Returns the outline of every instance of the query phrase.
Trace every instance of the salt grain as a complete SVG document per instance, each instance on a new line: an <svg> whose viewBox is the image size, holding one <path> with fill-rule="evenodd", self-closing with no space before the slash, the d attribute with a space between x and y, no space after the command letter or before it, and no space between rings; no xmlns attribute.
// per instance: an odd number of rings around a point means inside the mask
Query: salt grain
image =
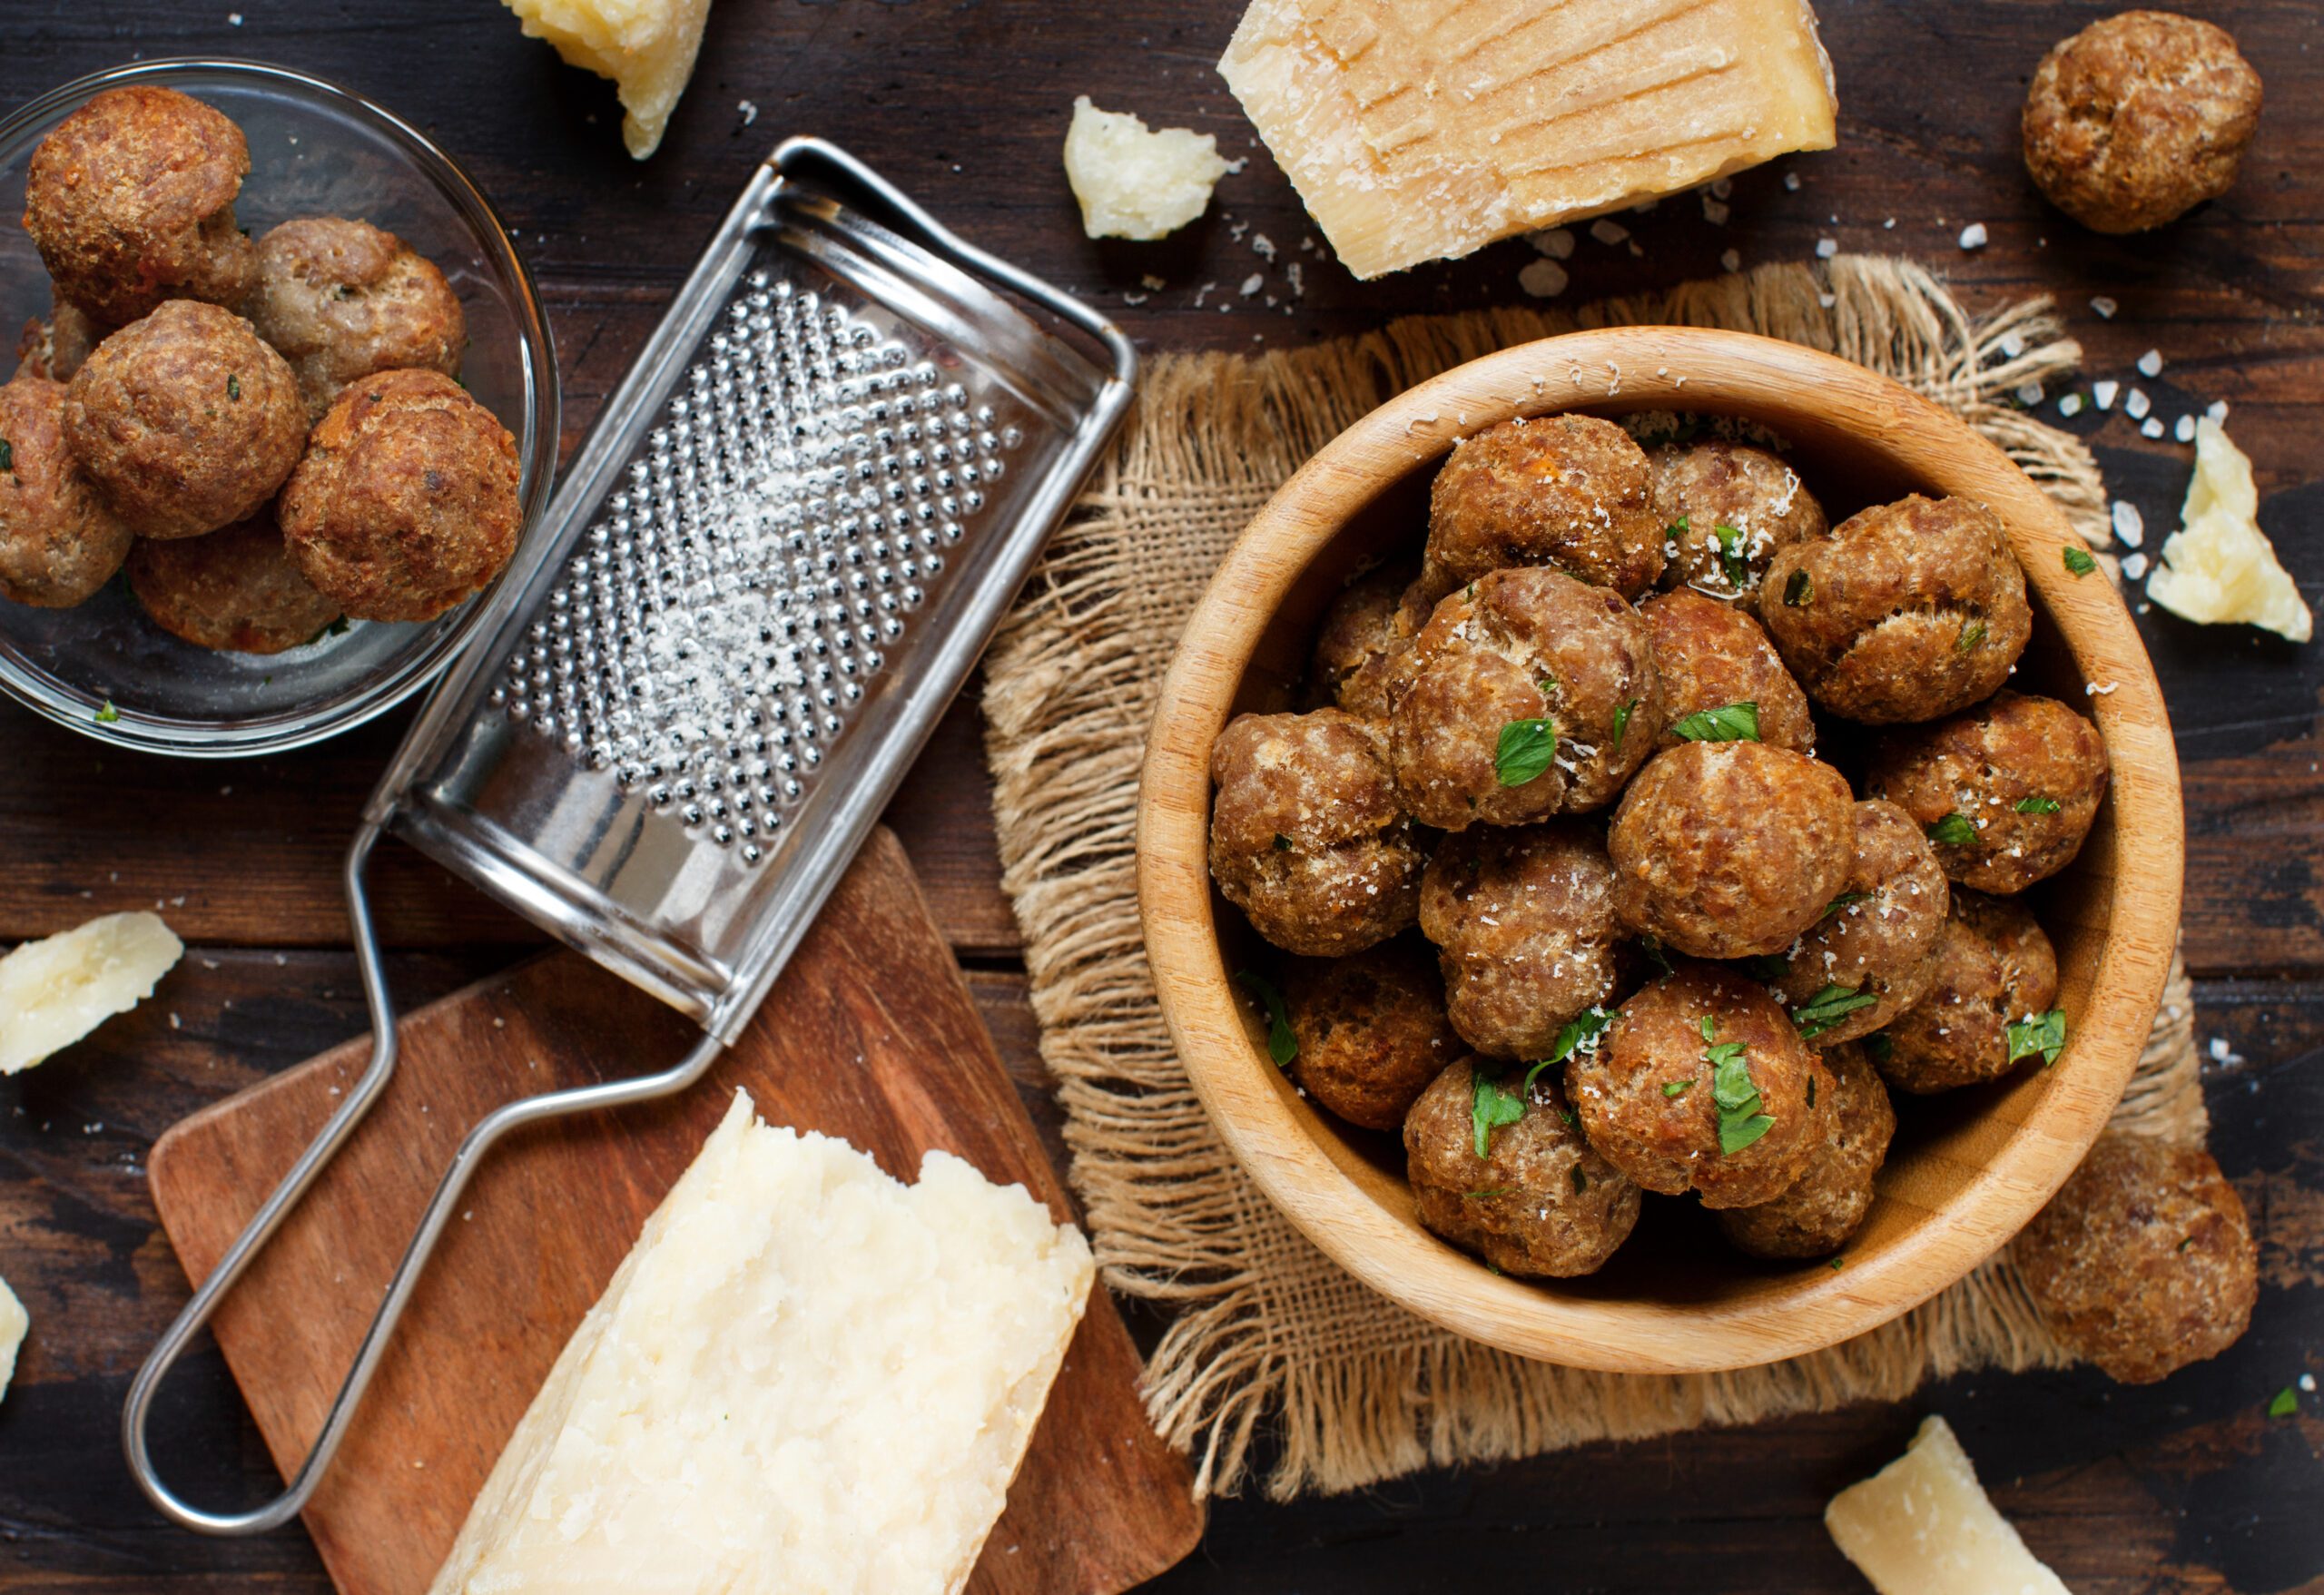
<svg viewBox="0 0 2324 1595"><path fill-rule="evenodd" d="M2152 408L2152 400L2142 389L2132 387L2124 398L2124 412L2133 419L2141 419L2148 415Z"/></svg>
<svg viewBox="0 0 2324 1595"><path fill-rule="evenodd" d="M2118 499L2112 502L2111 512L2112 526L2116 537L2126 545L2135 547L2142 545L2144 531L2142 516L2137 506L2130 501Z"/></svg>
<svg viewBox="0 0 2324 1595"><path fill-rule="evenodd" d="M738 102L737 110L743 126L753 125L757 118L760 110L754 103L746 98Z"/></svg>
<svg viewBox="0 0 2324 1595"><path fill-rule="evenodd" d="M2178 418L2173 429L2174 439L2181 444L2192 442L2195 435L2196 418L2191 415L2182 415Z"/></svg>
<svg viewBox="0 0 2324 1595"><path fill-rule="evenodd" d="M2166 429L2163 423L2160 418L2151 416L2142 423L2141 430L2142 435L2151 439L2162 439L2165 435Z"/></svg>
<svg viewBox="0 0 2324 1595"><path fill-rule="evenodd" d="M2022 356L2025 351L2025 344L2022 334L2013 330L2004 333L1997 341L1998 350L2005 358L2014 359Z"/></svg>
<svg viewBox="0 0 2324 1595"><path fill-rule="evenodd" d="M2102 411L2111 410L2120 389L2120 383L2111 379L2102 379L2093 383L2093 397L2097 409Z"/></svg>
<svg viewBox="0 0 2324 1595"><path fill-rule="evenodd" d="M2067 392L2058 400L2057 409L2061 416L2069 418L2078 414L2083 407L2084 399L2079 392Z"/></svg>
<svg viewBox="0 0 2324 1595"><path fill-rule="evenodd" d="M1740 272L1741 265L1741 258L1738 251L1731 248L1722 251L1719 258L1721 266L1725 271L1731 273Z"/></svg>
<svg viewBox="0 0 2324 1595"><path fill-rule="evenodd" d="M1965 251L1972 251L1984 247L1988 241L1988 230L1984 222L1974 222L1965 228L1959 235L1959 247Z"/></svg>
<svg viewBox="0 0 2324 1595"><path fill-rule="evenodd" d="M1596 241L1609 246L1625 241L1630 237L1628 230L1609 219L1602 217L1591 222L1590 229L1590 235Z"/></svg>
<svg viewBox="0 0 2324 1595"><path fill-rule="evenodd" d="M2149 557L2142 551L2135 551L2124 556L2121 562L2121 570L2124 578L2131 581L2140 580L2145 576L2149 567Z"/></svg>
<svg viewBox="0 0 2324 1595"><path fill-rule="evenodd" d="M1257 295L1264 284L1264 278L1262 274L1255 272L1246 277L1239 286L1238 292L1241 297L1249 298Z"/></svg>
<svg viewBox="0 0 2324 1595"><path fill-rule="evenodd" d="M2229 405L2224 399L2215 401L2206 409L2205 416L2215 424L2223 426L2229 413Z"/></svg>
<svg viewBox="0 0 2324 1595"><path fill-rule="evenodd" d="M1815 252L1817 258L1825 260L1833 259L1838 251L1837 240L1828 237L1819 238L1815 247Z"/></svg>
<svg viewBox="0 0 2324 1595"><path fill-rule="evenodd" d="M1574 234L1568 229L1556 228L1531 234L1528 241L1538 252L1557 260L1571 259L1575 247Z"/></svg>
<svg viewBox="0 0 2324 1595"><path fill-rule="evenodd" d="M1795 172L1787 172L1784 175L1783 182L1785 188L1790 192L1798 192L1802 184L1801 177Z"/></svg>
<svg viewBox="0 0 2324 1595"><path fill-rule="evenodd" d="M1555 261L1545 257L1528 263L1519 273L1519 284L1527 294L1539 298L1553 298L1562 293L1570 284L1569 271Z"/></svg>
<svg viewBox="0 0 2324 1595"><path fill-rule="evenodd" d="M2151 349L2136 359L2136 366L2141 374L2152 379L2160 376L2163 368L2163 360L2158 350Z"/></svg>
<svg viewBox="0 0 2324 1595"><path fill-rule="evenodd" d="M1706 221L1712 225L1724 226L1730 219L1731 208L1728 204L1706 193L1701 200L1702 213Z"/></svg>
<svg viewBox="0 0 2324 1595"><path fill-rule="evenodd" d="M2014 396L2020 403L2030 409L2043 402L2045 396L2044 389L2039 381L2033 381L2020 386L2014 391Z"/></svg>
<svg viewBox="0 0 2324 1595"><path fill-rule="evenodd" d="M2097 296L2089 300L2091 310L2102 319L2111 320L2116 314L2119 308L2116 300L2110 297Z"/></svg>

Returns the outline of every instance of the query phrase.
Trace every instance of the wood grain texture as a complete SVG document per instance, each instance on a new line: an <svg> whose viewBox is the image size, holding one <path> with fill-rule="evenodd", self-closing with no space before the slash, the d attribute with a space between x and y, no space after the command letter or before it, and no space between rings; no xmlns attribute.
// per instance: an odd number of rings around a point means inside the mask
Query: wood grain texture
<svg viewBox="0 0 2324 1595"><path fill-rule="evenodd" d="M420 1286L348 1442L303 1517L342 1595L414 1595L426 1589L498 1452L560 1349L738 1088L748 1090L767 1120L844 1137L908 1179L932 1147L960 1154L999 1182L1024 1184L1065 1220L1071 1205L1011 1087L891 833L876 832L751 1028L701 1086L665 1103L536 1127L493 1154ZM399 1075L361 1129L221 1310L212 1330L285 1473L303 1457L438 1173L470 1122L510 1098L664 1067L694 1039L683 1019L576 956L559 950L437 1002L406 1020ZM1183 1464L1151 1434L1135 1388L1140 1359L1103 1292L1094 1297L970 1588L988 1595L1103 1595L1143 1580L1183 1556L1201 1527ZM357 1040L281 1073L179 1124L154 1146L150 1172L157 1209L191 1278L202 1278L364 1066L369 1043Z"/></svg>

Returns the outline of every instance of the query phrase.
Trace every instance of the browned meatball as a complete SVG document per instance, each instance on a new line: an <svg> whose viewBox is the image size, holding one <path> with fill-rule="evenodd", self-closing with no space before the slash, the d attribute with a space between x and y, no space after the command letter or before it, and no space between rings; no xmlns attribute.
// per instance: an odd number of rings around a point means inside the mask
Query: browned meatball
<svg viewBox="0 0 2324 1595"><path fill-rule="evenodd" d="M188 299L231 306L244 300L254 276L255 251L235 223L233 202L251 164L242 131L222 113L171 88L133 84L100 93L50 131L27 165L25 223L59 290L106 326L120 326L147 315L167 300Z"/></svg>
<svg viewBox="0 0 2324 1595"><path fill-rule="evenodd" d="M2111 1133L2096 1142L2079 1168L2017 1238L2014 1255L2029 1292L2061 1344L2122 1383L2148 1384L2230 1347L2246 1330L2257 1295L2257 1254L2245 1207L2207 1150Z"/></svg>
<svg viewBox="0 0 2324 1595"><path fill-rule="evenodd" d="M1922 999L1866 1042L1866 1049L1891 1087L1916 1094L1928 1094L1997 1078L2014 1065L2009 1026L2037 1019L2050 1009L2057 995L2056 959L2047 938L2030 912L2015 901L1987 897L1965 888L1951 891L1949 918L1937 943L1930 982Z"/></svg>
<svg viewBox="0 0 2324 1595"><path fill-rule="evenodd" d="M1948 878L1987 892L2012 894L2065 868L2083 843L2109 783L2109 762L2104 742L2092 723L2058 700L2004 691L1986 703L1935 724L1886 738L1866 775L1867 791L1902 807L1936 842L1936 857Z"/></svg>
<svg viewBox="0 0 2324 1595"><path fill-rule="evenodd" d="M1482 828L1446 838L1422 877L1420 928L1440 948L1452 1026L1472 1048L1493 1057L1536 1060L1549 1057L1562 1028L1586 1009L1611 999L1620 970L1621 933L1614 917L1612 871L1594 827L1564 822L1519 829Z"/></svg>
<svg viewBox="0 0 2324 1595"><path fill-rule="evenodd" d="M1644 453L1622 428L1606 420L1581 415L1555 415L1508 420L1459 441L1433 480L1422 584L1428 602L1492 571L1513 566L1552 566L1587 582L1632 597L1650 586L1663 567L1663 526L1654 514L1651 478Z"/></svg>
<svg viewBox="0 0 2324 1595"><path fill-rule="evenodd" d="M1491 572L1442 601L1398 666L1406 681L1390 716L1392 760L1401 800L1416 821L1455 832L1474 823L1513 824L1594 808L1609 801L1651 750L1661 724L1662 702L1648 626L1620 596L1547 567Z"/></svg>
<svg viewBox="0 0 2324 1595"><path fill-rule="evenodd" d="M347 383L373 373L399 369L425 369L456 376L467 336L461 306L439 270L393 234L359 221L327 216L295 219L274 227L258 243L258 282L248 309L256 330L290 363L311 419L318 419Z"/></svg>
<svg viewBox="0 0 2324 1595"><path fill-rule="evenodd" d="M149 316L109 336L94 350L71 384L64 423L68 442L111 508L142 537L170 538L201 535L250 517L275 493L298 460L305 435L304 414L289 366L240 317L215 305L173 299Z"/></svg>
<svg viewBox="0 0 2324 1595"><path fill-rule="evenodd" d="M1645 1189L1673 1195L1695 1190L1707 1208L1742 1207L1772 1201L1797 1179L1829 1132L1819 1104L1833 1087L1821 1057L1801 1041L1787 1015L1759 988L1732 970L1689 961L1630 997L1594 1049L1578 1051L1567 1066L1566 1088L1590 1146Z"/></svg>
<svg viewBox="0 0 2324 1595"><path fill-rule="evenodd" d="M310 582L357 619L405 622L429 620L489 584L508 563L521 529L517 450L509 431L452 379L434 370L397 370L375 374L344 390L319 424L281 495L281 519L293 559Z"/></svg>
<svg viewBox="0 0 2324 1595"><path fill-rule="evenodd" d="M1805 1038L1824 1048L1847 1042L1879 1029L1920 1000L1936 974L1935 954L1947 921L1950 898L1947 883L1926 838L1905 812L1887 802L1867 801L1855 804L1852 858L1842 891L1782 960L1783 970L1774 982L1778 996L1792 1010Z"/></svg>
<svg viewBox="0 0 2324 1595"><path fill-rule="evenodd" d="M1351 701L1358 676L1371 666L1376 678L1383 660L1410 642L1411 632L1398 627L1400 603L1413 576L1409 566L1384 566L1367 573L1343 588L1325 611L1312 650L1306 686L1311 707L1336 704L1366 718L1384 718L1388 706L1384 703L1360 707Z"/></svg>
<svg viewBox="0 0 2324 1595"><path fill-rule="evenodd" d="M40 377L61 383L70 381L106 331L75 303L60 296L53 299L51 315L47 320L34 319L27 321L17 343L18 374Z"/></svg>
<svg viewBox="0 0 2324 1595"><path fill-rule="evenodd" d="M1401 937L1344 958L1298 960L1286 973L1285 994L1288 1020L1298 1049L1290 1068L1295 1082L1321 1105L1352 1124L1382 1131L1398 1128L1418 1094L1464 1050L1447 1020L1443 984L1432 949L1413 937Z"/></svg>
<svg viewBox="0 0 2324 1595"><path fill-rule="evenodd" d="M1804 540L1776 552L1759 596L1759 614L1786 663L1817 704L1846 717L1877 725L1935 719L1983 699L2004 684L2031 634L2024 576L1998 517L1984 506L1961 498L1930 499L1918 495L1857 513L1827 536Z"/></svg>
<svg viewBox="0 0 2324 1595"><path fill-rule="evenodd" d="M1611 826L1609 847L1616 875L1618 911L1626 923L1697 958L1738 958L1779 952L1816 921L1843 889L1850 863L1854 834L1852 793L1838 772L1803 754L1750 741L1688 743L1656 756L1625 793Z"/></svg>
<svg viewBox="0 0 2324 1595"><path fill-rule="evenodd" d="M1486 1080L1495 1098L1522 1104L1519 1117L1479 1129L1475 1060L1464 1059L1450 1066L1418 1098L1403 1126L1408 1176L1421 1223L1439 1236L1513 1276L1569 1277L1590 1274L1604 1265L1631 1232L1641 1206L1640 1189L1591 1148L1568 1120L1568 1106L1548 1073L1525 1085L1520 1069ZM1486 1155L1476 1151L1480 1133L1485 1137Z"/></svg>
<svg viewBox="0 0 2324 1595"><path fill-rule="evenodd" d="M1651 455L1656 517L1664 527L1666 563L1659 579L1663 588L1688 587L1724 603L1753 606L1769 560L1777 549L1826 532L1827 524L1820 505L1788 466L1764 449L1727 440L1660 445Z"/></svg>
<svg viewBox="0 0 2324 1595"><path fill-rule="evenodd" d="M1806 754L1814 752L1816 730L1805 694L1787 671L1759 624L1743 610L1715 601L1688 588L1650 597L1639 606L1652 634L1654 657L1662 681L1666 723L1657 748L1675 747L1687 739L1676 728L1691 714L1747 703L1753 705L1759 741Z"/></svg>
<svg viewBox="0 0 2324 1595"><path fill-rule="evenodd" d="M2034 182L2054 204L2096 231L2120 234L2156 228L2231 188L2261 112L2262 84L2229 34L2210 23L2170 13L2141 10L2103 18L2053 47L2036 69L2021 121L2024 158Z"/></svg>
<svg viewBox="0 0 2324 1595"><path fill-rule="evenodd" d="M1800 1177L1770 1202L1718 1212L1716 1219L1728 1241L1752 1256L1778 1260L1814 1258L1837 1251L1860 1226L1875 1196L1875 1181L1896 1127L1896 1113L1881 1078L1856 1046L1845 1044L1823 1050L1829 1078L1829 1135L1811 1155ZM1816 1109L1823 1114L1828 1104L1819 1096Z"/></svg>
<svg viewBox="0 0 2324 1595"><path fill-rule="evenodd" d="M130 585L143 606L161 628L199 647L269 655L312 640L340 615L337 606L312 588L291 564L271 514L262 514L195 539L140 540L126 563Z"/></svg>
<svg viewBox="0 0 2324 1595"><path fill-rule="evenodd" d="M132 531L104 505L65 443L63 424L67 390L60 384L34 377L20 376L0 387L0 597L20 604L53 608L74 606L99 591L119 568L133 540Z"/></svg>
<svg viewBox="0 0 2324 1595"><path fill-rule="evenodd" d="M1216 787L1209 840L1209 868L1222 892L1245 912L1259 933L1275 945L1312 957L1336 957L1362 950L1415 923L1423 856L1410 822L1397 807L1378 727L1333 708L1301 714L1240 714L1222 732L1213 749L1210 772Z"/></svg>

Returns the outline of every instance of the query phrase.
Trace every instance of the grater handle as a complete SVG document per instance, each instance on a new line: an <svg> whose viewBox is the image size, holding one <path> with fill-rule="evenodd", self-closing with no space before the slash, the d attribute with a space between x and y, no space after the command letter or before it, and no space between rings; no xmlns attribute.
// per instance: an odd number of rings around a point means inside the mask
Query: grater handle
<svg viewBox="0 0 2324 1595"><path fill-rule="evenodd" d="M660 1073L519 1098L486 1115L469 1130L440 1178L313 1445L281 1495L243 1512L212 1512L183 1501L160 1479L150 1454L147 1428L159 1385L244 1271L385 1089L395 1069L398 1049L395 1014L362 876L380 832L368 822L358 832L347 858L344 879L363 987L372 1022L373 1049L362 1077L162 1336L133 1383L123 1410L123 1442L132 1474L157 1509L182 1527L221 1537L256 1534L281 1526L300 1511L315 1492L343 1439L401 1314L468 1181L488 1149L507 1130L542 1119L653 1098L682 1089L702 1077L723 1049L723 1042L706 1035L676 1066Z"/></svg>

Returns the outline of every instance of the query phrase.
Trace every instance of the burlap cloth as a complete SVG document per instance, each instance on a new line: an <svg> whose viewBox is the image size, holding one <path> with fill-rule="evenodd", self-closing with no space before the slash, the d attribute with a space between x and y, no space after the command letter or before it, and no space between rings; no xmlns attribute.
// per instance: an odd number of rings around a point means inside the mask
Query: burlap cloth
<svg viewBox="0 0 2324 1595"><path fill-rule="evenodd" d="M1062 531L989 656L984 703L1004 881L1022 931L1044 1058L1059 1083L1076 1186L1108 1285L1174 1312L1147 1371L1149 1412L1165 1438L1191 1452L1201 1492L1233 1492L1247 1480L1255 1436L1272 1430L1270 1495L1355 1488L1426 1465L1510 1458L1603 1438L1630 1438L1907 1394L1931 1374L2063 1364L2005 1255L1903 1318L1837 1348L1783 1364L1714 1376L1620 1376L1532 1363L1452 1336L1372 1293L1315 1249L1246 1177L1211 1127L1172 1049L1145 960L1136 903L1133 836L1137 780L1157 688L1183 623L1224 554L1277 486L1328 439L1402 388L1492 350L1581 327L1653 321L1753 330L1834 352L1895 377L1955 410L2007 450L2096 543L2103 541L2103 485L2088 450L2008 402L2019 385L2063 377L2080 359L2043 300L1973 319L1927 271L1898 260L1841 258L1817 268L1786 265L1567 312L1514 310L1403 320L1372 334L1299 350L1154 358L1124 438ZM2205 1129L2184 972L2175 966L2155 1029L2116 1123L2145 1133L2200 1140Z"/></svg>

